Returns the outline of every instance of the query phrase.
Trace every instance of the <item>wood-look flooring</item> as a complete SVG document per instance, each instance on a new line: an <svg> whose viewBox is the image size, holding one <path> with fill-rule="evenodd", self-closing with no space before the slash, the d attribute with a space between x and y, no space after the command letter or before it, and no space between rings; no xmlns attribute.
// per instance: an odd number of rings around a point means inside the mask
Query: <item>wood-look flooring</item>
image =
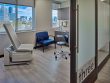
<svg viewBox="0 0 110 83"><path fill-rule="evenodd" d="M43 54L42 49L38 49L34 50L33 57L33 61L29 64L25 65L21 65L5 66L3 64L3 59L4 58L0 59L0 83L70 83L70 61L69 56L67 60L66 60L62 58L56 61L54 57L54 50L55 52L54 46L49 46L45 51ZM64 50L69 52L69 48L68 47L64 47ZM58 46L57 49L59 48Z"/></svg>
<svg viewBox="0 0 110 83"><path fill-rule="evenodd" d="M98 76L98 78L96 82L94 83L110 83L110 58L107 63L100 72Z"/></svg>

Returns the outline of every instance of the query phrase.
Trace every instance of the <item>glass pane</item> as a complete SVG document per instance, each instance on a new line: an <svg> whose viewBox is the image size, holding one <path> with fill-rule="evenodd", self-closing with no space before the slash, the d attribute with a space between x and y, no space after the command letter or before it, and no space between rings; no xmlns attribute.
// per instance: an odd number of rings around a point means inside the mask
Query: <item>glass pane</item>
<svg viewBox="0 0 110 83"><path fill-rule="evenodd" d="M32 7L22 6L18 6L18 18L17 16L18 20L18 29L16 30L32 30Z"/></svg>
<svg viewBox="0 0 110 83"><path fill-rule="evenodd" d="M16 20L15 22L16 18L15 7L15 5L7 4L0 4L0 32L5 32L5 31L2 25L4 22L10 22L13 26L15 29L15 24Z"/></svg>
<svg viewBox="0 0 110 83"><path fill-rule="evenodd" d="M109 27L110 29L109 23L110 25L109 16L109 11L110 13L109 9L110 11L109 7L110 9L109 4L103 2L99 0L98 1L98 65L100 65L105 58L109 55L109 34L110 36L109 31Z"/></svg>
<svg viewBox="0 0 110 83"><path fill-rule="evenodd" d="M0 32L4 32L5 31L2 25L4 20L4 4L1 4L0 2Z"/></svg>
<svg viewBox="0 0 110 83"><path fill-rule="evenodd" d="M59 27L58 14L58 10L52 10L52 26L55 27Z"/></svg>
<svg viewBox="0 0 110 83"><path fill-rule="evenodd" d="M95 59L94 61L95 57L95 0L79 0L78 5L79 3L79 21L78 19L79 25L78 33L79 38L78 36L79 40L78 42L79 46L78 44L79 50L77 58L78 56L78 69L77 67L78 71L78 80L79 82L77 83L82 83L83 80L94 70L95 66Z"/></svg>

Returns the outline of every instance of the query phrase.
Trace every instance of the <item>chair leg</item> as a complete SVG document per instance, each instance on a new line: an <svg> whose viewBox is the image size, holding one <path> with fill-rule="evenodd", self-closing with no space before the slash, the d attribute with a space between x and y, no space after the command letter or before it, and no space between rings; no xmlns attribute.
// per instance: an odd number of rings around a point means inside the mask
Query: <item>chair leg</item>
<svg viewBox="0 0 110 83"><path fill-rule="evenodd" d="M55 50L56 48L56 42L55 44Z"/></svg>
<svg viewBox="0 0 110 83"><path fill-rule="evenodd" d="M44 44L43 46L43 53L44 51Z"/></svg>
<svg viewBox="0 0 110 83"><path fill-rule="evenodd" d="M34 47L35 50L37 47L37 42Z"/></svg>

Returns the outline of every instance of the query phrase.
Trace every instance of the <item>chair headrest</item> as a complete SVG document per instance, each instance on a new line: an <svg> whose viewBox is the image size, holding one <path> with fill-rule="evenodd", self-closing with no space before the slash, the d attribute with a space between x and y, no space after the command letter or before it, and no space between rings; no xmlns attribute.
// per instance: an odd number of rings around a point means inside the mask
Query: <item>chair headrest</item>
<svg viewBox="0 0 110 83"><path fill-rule="evenodd" d="M16 51L18 47L19 49L20 44L20 41L19 41L17 36L11 24L9 23L5 23L7 24L3 24L4 27L7 33L12 44L15 49Z"/></svg>

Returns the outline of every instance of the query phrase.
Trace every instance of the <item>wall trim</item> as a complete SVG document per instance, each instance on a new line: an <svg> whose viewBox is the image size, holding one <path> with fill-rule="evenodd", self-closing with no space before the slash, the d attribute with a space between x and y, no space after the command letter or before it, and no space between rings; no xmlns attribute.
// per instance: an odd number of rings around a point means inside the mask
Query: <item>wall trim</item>
<svg viewBox="0 0 110 83"><path fill-rule="evenodd" d="M107 56L106 57L101 63L98 67L98 74L101 70L105 65L110 58L110 54Z"/></svg>

